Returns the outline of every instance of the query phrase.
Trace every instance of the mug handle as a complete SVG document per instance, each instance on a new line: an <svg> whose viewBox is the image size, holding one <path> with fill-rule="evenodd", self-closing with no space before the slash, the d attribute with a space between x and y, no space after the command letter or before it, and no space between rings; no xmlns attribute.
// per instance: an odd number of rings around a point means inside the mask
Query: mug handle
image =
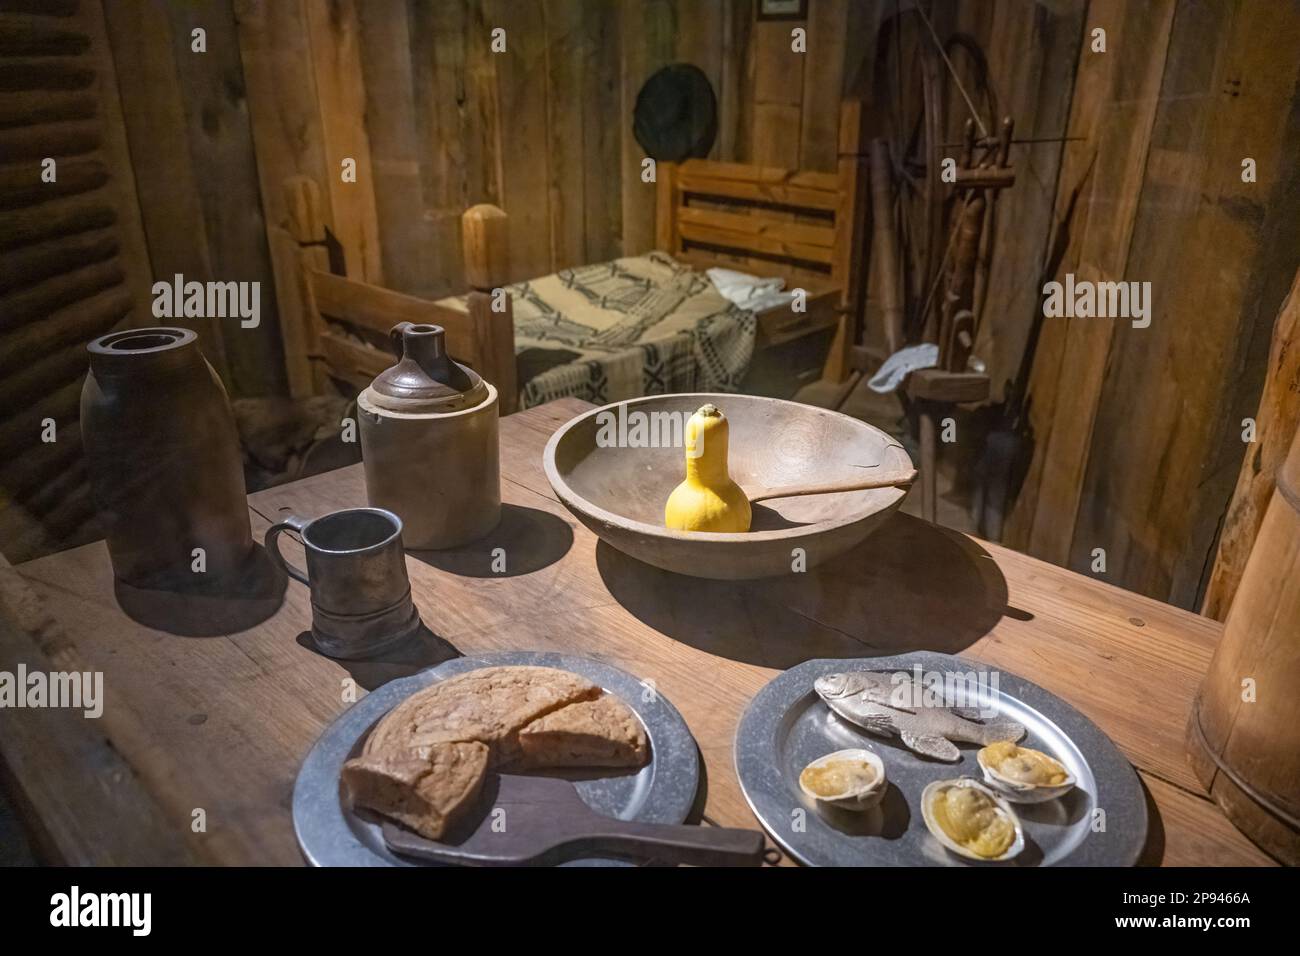
<svg viewBox="0 0 1300 956"><path fill-rule="evenodd" d="M404 334L407 329L413 327L414 323L407 321L403 321L394 325L389 332L389 337L391 348L399 359L403 357L405 348L404 343Z"/></svg>
<svg viewBox="0 0 1300 956"><path fill-rule="evenodd" d="M286 531L294 531L301 537L303 530L311 520L290 514L280 521L272 525L267 531L264 538L264 545L272 560L292 578L310 587L307 574L288 562L281 553L278 544L278 536Z"/></svg>

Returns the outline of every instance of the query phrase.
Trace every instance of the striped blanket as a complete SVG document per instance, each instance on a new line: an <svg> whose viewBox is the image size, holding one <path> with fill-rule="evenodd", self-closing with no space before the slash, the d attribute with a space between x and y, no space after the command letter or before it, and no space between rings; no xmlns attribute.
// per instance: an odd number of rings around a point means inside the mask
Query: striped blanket
<svg viewBox="0 0 1300 956"><path fill-rule="evenodd" d="M513 300L516 351L523 409L571 395L600 405L646 395L690 391L737 391L753 354L757 323L755 315L727 301L706 277L658 251L575 268L506 287ZM442 300L441 304L465 310L464 297Z"/></svg>

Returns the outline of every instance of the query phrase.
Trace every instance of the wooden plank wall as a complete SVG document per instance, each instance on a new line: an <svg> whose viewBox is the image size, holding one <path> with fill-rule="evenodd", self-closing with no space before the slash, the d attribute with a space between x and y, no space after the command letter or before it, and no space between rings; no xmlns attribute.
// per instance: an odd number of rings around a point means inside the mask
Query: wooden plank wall
<svg viewBox="0 0 1300 956"><path fill-rule="evenodd" d="M1089 9L1088 24L1108 27L1108 57L1082 51L1070 132L1096 131L1087 142L1068 146L1062 189L1077 181L1080 195L1062 270L1093 280L1151 281L1155 312L1149 329L1100 319L1046 320L1030 388L1033 461L1009 522L1007 543L1087 573L1095 547L1106 550L1106 580L1185 607L1197 607L1211 565L1215 539L1242 462L1241 420L1257 408L1274 320L1293 276L1300 223L1294 214L1300 173L1293 160L1300 146L1300 64L1292 53L1300 44L1300 11L1295 4L1172 0L1150 6L1098 1ZM1242 182L1242 159L1257 161L1257 182Z"/></svg>
<svg viewBox="0 0 1300 956"><path fill-rule="evenodd" d="M640 181L642 151L630 131L636 94L653 71L674 62L692 62L707 74L718 98L719 128L711 158L834 171L839 98L870 44L883 2L812 0L808 22L755 22L753 0L631 0L596 4L582 0L447 0L437 3L380 0L357 5L365 125L369 133L385 280L395 288L427 297L463 289L458 217L470 204L492 201L510 214L511 274L519 280L579 264L650 250L654 244L654 184ZM807 29L808 54L791 52L791 29ZM493 28L506 30L506 52L493 54L489 45ZM311 6L319 0L289 0Z"/></svg>
<svg viewBox="0 0 1300 956"><path fill-rule="evenodd" d="M1057 140L1066 130L1085 18L1087 0L1067 0L1057 3L1032 3L1025 0L997 0L991 3L958 3L952 13L953 29L974 38L986 52L998 116L1013 116L1016 138L1042 141L1012 147L1017 179L1015 186L997 196L993 210L992 253L982 320L974 351L985 363L990 378L992 402L1004 400L1010 383L1017 376L1039 307L1039 281L1051 235L1064 145ZM959 100L949 105L948 142L958 142L966 112Z"/></svg>
<svg viewBox="0 0 1300 956"><path fill-rule="evenodd" d="M830 172L837 166L838 105L848 89L867 97L877 29L897 7L891 0L811 0L805 21L759 21L753 0L624 0L602 4L575 0L333 0L235 0L268 232L281 296L292 309L297 294L283 275L281 181L296 173L319 179L326 188L327 224L338 237L352 274L431 298L463 290L459 215L474 202L493 202L509 213L512 279L524 279L578 264L649 251L654 245L654 185L641 180L642 151L631 131L636 94L650 74L671 62L692 62L708 76L718 100L718 134L710 158ZM965 31L988 51L1001 108L1017 116L1022 136L1053 137L1064 128L1086 0L995 0L977 4L937 0L932 15L941 32ZM980 349L989 364L997 395L1018 370L1033 321L1036 283L1020 280L1041 270L1061 152L1058 143L1016 149L1022 182L999 205L993 268ZM301 343L289 342L290 378L301 383L309 377ZM359 182L341 185L337 166L343 155L358 156ZM505 52L490 50L492 29L505 30ZM792 49L795 29L805 32L806 53Z"/></svg>
<svg viewBox="0 0 1300 956"><path fill-rule="evenodd" d="M578 0L279 0L204 0L210 4L233 3L267 237L278 295L286 309L299 309L286 242L287 209L280 193L285 178L302 174L322 183L326 223L340 243L350 274L430 298L464 289L458 217L477 201L500 204L510 216L511 276L519 280L575 265L646 251L654 247L654 184L641 181L642 152L631 131L636 94L652 72L672 62L692 62L707 74L718 98L718 134L710 158L827 171L836 169L838 106L847 89L867 96L876 30L896 6L891 0L811 0L806 21L758 21L753 0L626 0L601 4ZM938 0L932 15L942 31L965 30L991 52L995 87L1026 135L1052 136L1064 127L1085 0L1039 3L1017 0L972 4ZM1017 370L1033 318L1032 284L1017 281L1029 269L1040 269L1060 153L1059 144L1024 148L1022 184L1001 206L988 306L999 322L986 324L982 345L999 387ZM305 391L312 374L304 343L286 342L290 385ZM357 158L358 182L341 183L338 165L345 156ZM492 29L505 30L505 52L491 51ZM805 30L806 53L791 49L794 29Z"/></svg>
<svg viewBox="0 0 1300 956"><path fill-rule="evenodd" d="M91 539L95 527L78 426L80 392L88 366L84 343L114 329L149 322L150 283L144 237L118 101L114 67L98 0L54 0L41 4L10 4L0 8L0 547L13 562ZM42 160L54 158L58 178L52 183L42 181ZM56 425L51 442L43 424L49 419Z"/></svg>
<svg viewBox="0 0 1300 956"><path fill-rule="evenodd" d="M235 21L229 0L197 0L183 5L156 0L116 0L102 4L114 60L129 67L118 71L118 89L153 279L170 281L178 273L188 281L259 281L262 324L245 330L238 321L214 319L179 320L198 333L205 354L235 396L278 394L285 391L284 363L277 329L275 283L268 253ZM205 52L194 51L192 30L205 31Z"/></svg>

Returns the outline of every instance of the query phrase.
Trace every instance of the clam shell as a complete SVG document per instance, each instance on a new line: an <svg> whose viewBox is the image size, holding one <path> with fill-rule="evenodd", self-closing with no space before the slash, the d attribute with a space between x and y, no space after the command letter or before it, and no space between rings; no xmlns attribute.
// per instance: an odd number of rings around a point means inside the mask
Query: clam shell
<svg viewBox="0 0 1300 956"><path fill-rule="evenodd" d="M934 781L925 787L921 796L922 817L928 829L945 848L965 858L983 862L996 862L1008 860L1016 856L1024 849L1025 841L1022 825L1013 808L1000 795L972 777L962 777L953 779ZM940 791L952 787L970 787L981 791L990 797L1000 812L1010 819L1014 827L1015 839L1006 852L995 858L982 857L965 848L949 837L933 818L931 807L933 801Z"/></svg>
<svg viewBox="0 0 1300 956"><path fill-rule="evenodd" d="M995 767L985 761L985 751L989 748L982 748L977 754L976 758L988 787L1012 802L1022 804L1037 804L1059 798L1071 790L1077 783L1075 776L1062 764L1049 754L1042 754L1062 766L1068 776L1064 783L1053 785L1041 785L1012 780L1001 775ZM1034 748L1022 748L1030 750Z"/></svg>
<svg viewBox="0 0 1300 956"><path fill-rule="evenodd" d="M865 749L846 749L827 754L812 761L804 769L820 765L835 759L853 759L860 760L872 766L876 773L875 780L865 788L833 797L821 796L803 785L802 772L798 783L802 792L817 803L828 806L854 811L865 811L879 805L888 787L887 777L882 760L876 753Z"/></svg>

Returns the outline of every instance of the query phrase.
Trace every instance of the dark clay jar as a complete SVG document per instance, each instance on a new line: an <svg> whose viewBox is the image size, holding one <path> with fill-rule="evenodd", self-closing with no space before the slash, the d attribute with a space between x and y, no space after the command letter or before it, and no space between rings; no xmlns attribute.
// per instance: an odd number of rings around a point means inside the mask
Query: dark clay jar
<svg viewBox="0 0 1300 956"><path fill-rule="evenodd" d="M144 328L114 332L89 343L90 369L81 396L81 429L94 497L117 581L135 589L218 592L248 573L253 549L237 431L226 393L217 375L201 354L195 332L178 328ZM197 547L203 549L204 571L195 571Z"/></svg>

